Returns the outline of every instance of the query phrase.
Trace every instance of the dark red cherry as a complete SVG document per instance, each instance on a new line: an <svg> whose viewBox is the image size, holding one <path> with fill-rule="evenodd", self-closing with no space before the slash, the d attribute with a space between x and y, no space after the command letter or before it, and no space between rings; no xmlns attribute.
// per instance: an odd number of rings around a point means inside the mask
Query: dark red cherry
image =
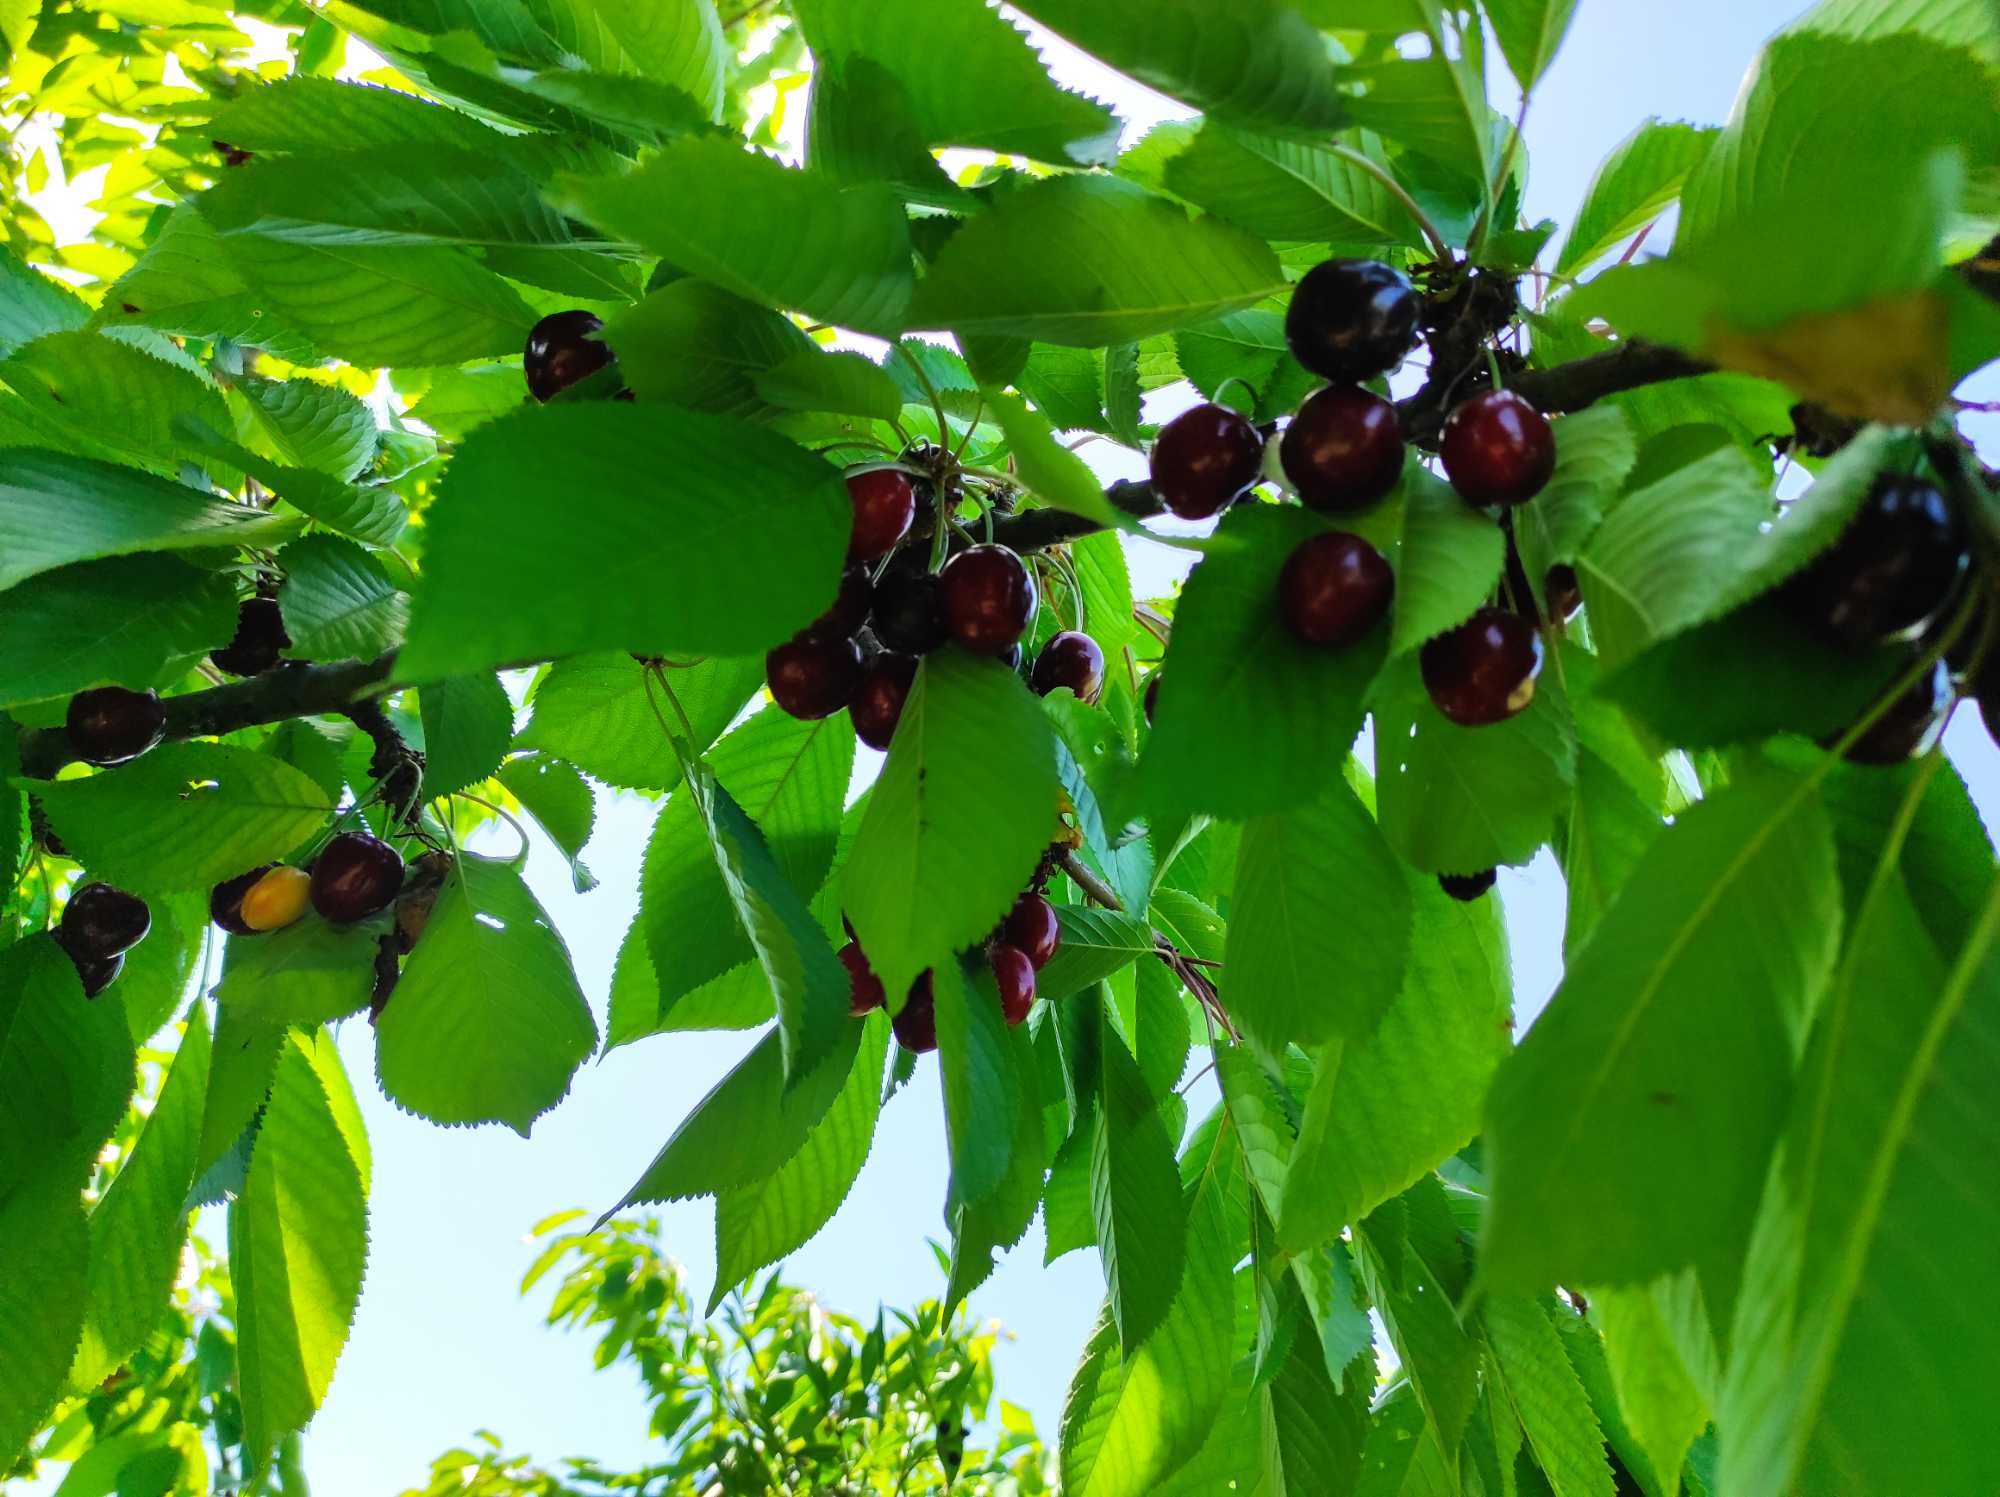
<svg viewBox="0 0 2000 1497"><path fill-rule="evenodd" d="M357 922L388 908L402 888L405 872L403 858L389 843L365 832L344 832L334 837L319 854L310 871L310 897L313 908L330 923L345 924Z"/></svg>
<svg viewBox="0 0 2000 1497"><path fill-rule="evenodd" d="M918 668L916 657L894 653L882 653L866 664L849 705L850 713L858 738L872 748L885 751L889 748Z"/></svg>
<svg viewBox="0 0 2000 1497"><path fill-rule="evenodd" d="M937 1046L934 982L932 971L926 970L912 984L903 1007L892 1019L892 1028L898 1042L906 1049L919 1054L934 1051Z"/></svg>
<svg viewBox="0 0 2000 1497"><path fill-rule="evenodd" d="M1183 519L1197 520L1213 516L1258 481L1262 471L1264 438L1245 416L1218 404L1204 402L1168 422L1158 433L1150 458L1150 484L1168 510Z"/></svg>
<svg viewBox="0 0 2000 1497"><path fill-rule="evenodd" d="M1443 892L1455 900L1469 902L1478 899L1494 887L1497 879L1497 869L1490 868L1470 874L1440 874L1437 880Z"/></svg>
<svg viewBox="0 0 2000 1497"><path fill-rule="evenodd" d="M1281 439L1280 453L1283 470L1305 504L1318 510L1334 512L1362 508L1383 498L1398 484L1404 465L1405 446L1396 409L1390 402L1359 386L1332 386L1316 392L1302 404Z"/></svg>
<svg viewBox="0 0 2000 1497"><path fill-rule="evenodd" d="M939 574L939 598L946 629L956 642L974 654L1001 656L1021 640L1035 614L1038 600L1035 585L1027 566L1013 550L1001 545L982 543L953 555Z"/></svg>
<svg viewBox="0 0 2000 1497"><path fill-rule="evenodd" d="M1067 688L1082 702L1092 705L1099 700L1104 685L1105 663L1102 649L1088 633L1066 630L1053 635L1044 645L1036 659L1031 676L1031 686L1036 693L1045 696L1058 689Z"/></svg>
<svg viewBox="0 0 2000 1497"><path fill-rule="evenodd" d="M242 677L258 675L273 669L280 662L282 651L291 644L277 599L258 596L245 600L240 607L235 635L227 646L211 653L211 663L226 673Z"/></svg>
<svg viewBox="0 0 2000 1497"><path fill-rule="evenodd" d="M1368 541L1344 531L1328 531L1309 538L1294 550L1281 572L1279 582L1279 610L1287 629L1303 643L1323 647L1340 647L1354 643L1375 628L1387 614L1394 594L1394 577L1389 565Z"/></svg>
<svg viewBox="0 0 2000 1497"><path fill-rule="evenodd" d="M537 402L545 402L614 361L614 351L596 335L604 325L598 317L584 309L571 309L544 316L530 331L524 350L524 372L529 393Z"/></svg>
<svg viewBox="0 0 2000 1497"><path fill-rule="evenodd" d="M1514 391L1486 390L1462 403L1445 422L1440 451L1447 476L1460 495L1476 506L1513 506L1532 500L1548 482L1556 464L1556 445L1551 425L1539 410Z"/></svg>
<svg viewBox="0 0 2000 1497"><path fill-rule="evenodd" d="M814 721L834 714L849 703L861 679L863 662L859 645L850 638L825 636L807 632L766 654L767 685L776 704L793 717Z"/></svg>
<svg viewBox="0 0 2000 1497"><path fill-rule="evenodd" d="M850 1013L858 1018L885 1005L886 997L883 985L868 963L858 944L851 940L837 953L849 976L851 1000Z"/></svg>
<svg viewBox="0 0 2000 1497"><path fill-rule="evenodd" d="M1026 1020L1034 1004L1036 993L1035 967L1026 954L1013 946L1003 943L992 946L989 957L999 994L1003 1015L1008 1026L1016 1026Z"/></svg>
<svg viewBox="0 0 2000 1497"><path fill-rule="evenodd" d="M1040 970L1053 957L1060 943L1060 925L1054 908L1047 899L1038 893L1026 892L1019 897L1006 919L1002 932L1003 942L1025 954L1035 969Z"/></svg>
<svg viewBox="0 0 2000 1497"><path fill-rule="evenodd" d="M937 578L930 574L892 571L875 585L870 624L877 639L889 650L921 656L941 646L950 637L942 618Z"/></svg>
<svg viewBox="0 0 2000 1497"><path fill-rule="evenodd" d="M1499 723L1525 709L1534 699L1536 678L1542 665L1542 643L1533 625L1502 609L1484 606L1465 623L1425 643L1420 653L1421 672L1428 694L1440 713L1453 722L1468 727Z"/></svg>
<svg viewBox="0 0 2000 1497"><path fill-rule="evenodd" d="M212 888L209 907L212 922L232 935L246 936L259 933L242 919L242 905L245 897L276 864L265 864L217 884Z"/></svg>
<svg viewBox="0 0 2000 1497"><path fill-rule="evenodd" d="M1313 267L1293 290L1285 322L1286 340L1295 359L1306 369L1330 381L1359 382L1385 374L1400 364L1415 343L1420 301L1406 277L1388 265L1373 260L1334 259Z"/></svg>
<svg viewBox="0 0 2000 1497"><path fill-rule="evenodd" d="M1886 712L1849 747L1844 757L1851 762L1872 766L1888 766L1902 763L1934 748L1943 731L1955 701L1949 669L1939 660L1922 679L1895 699Z"/></svg>
<svg viewBox="0 0 2000 1497"><path fill-rule="evenodd" d="M119 953L102 959L94 959L72 955L72 963L76 969L85 999L93 999L104 991L120 974L125 961L125 954Z"/></svg>
<svg viewBox="0 0 2000 1497"><path fill-rule="evenodd" d="M1568 622L1583 605L1578 575L1571 565L1559 563L1549 567L1544 580L1544 590L1550 614L1558 622Z"/></svg>
<svg viewBox="0 0 2000 1497"><path fill-rule="evenodd" d="M1021 643L1017 641L995 658L999 663L1017 674L1022 673L1025 657Z"/></svg>
<svg viewBox="0 0 2000 1497"><path fill-rule="evenodd" d="M72 751L84 762L101 767L125 763L147 752L164 738L166 727L165 707L156 693L109 686L79 692L69 700L66 715L66 728Z"/></svg>
<svg viewBox="0 0 2000 1497"><path fill-rule="evenodd" d="M867 567L857 561L843 572L835 601L828 611L810 625L806 632L838 638L853 637L868 621L873 600L874 588Z"/></svg>
<svg viewBox="0 0 2000 1497"><path fill-rule="evenodd" d="M1160 683L1161 672L1156 670L1147 677L1142 696L1142 703L1146 721L1149 726L1153 723L1156 714Z"/></svg>
<svg viewBox="0 0 2000 1497"><path fill-rule="evenodd" d="M59 927L60 942L73 957L88 960L105 960L128 950L146 937L150 927L150 909L142 898L98 881L78 887L70 896L64 908Z"/></svg>
<svg viewBox="0 0 2000 1497"><path fill-rule="evenodd" d="M909 476L895 469L877 469L852 475L846 481L852 505L853 517L849 554L857 559L874 560L886 555L898 545L911 528L916 512L916 494Z"/></svg>
<svg viewBox="0 0 2000 1497"><path fill-rule="evenodd" d="M1943 495L1932 485L1907 475L1883 475L1838 540L1787 586L1786 595L1808 627L1831 643L1856 652L1918 635L1949 601L1968 562L1964 528Z"/></svg>

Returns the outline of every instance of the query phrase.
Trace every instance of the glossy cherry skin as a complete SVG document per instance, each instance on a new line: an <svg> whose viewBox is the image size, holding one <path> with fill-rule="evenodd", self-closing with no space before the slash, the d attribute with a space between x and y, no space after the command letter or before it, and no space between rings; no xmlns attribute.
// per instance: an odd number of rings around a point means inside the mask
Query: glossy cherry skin
<svg viewBox="0 0 2000 1497"><path fill-rule="evenodd" d="M894 653L882 653L866 664L849 705L850 713L858 738L870 747L884 751L889 748L919 665L916 657Z"/></svg>
<svg viewBox="0 0 2000 1497"><path fill-rule="evenodd" d="M101 767L123 764L147 752L164 738L166 727L165 707L156 693L109 686L79 692L67 703L66 729L72 750L84 762Z"/></svg>
<svg viewBox="0 0 2000 1497"><path fill-rule="evenodd" d="M277 599L258 596L245 600L240 607L236 631L230 643L222 649L212 652L210 658L215 666L226 673L242 677L258 675L273 669L280 661L282 653L291 644Z"/></svg>
<svg viewBox="0 0 2000 1497"><path fill-rule="evenodd" d="M310 868L310 895L313 908L330 923L345 924L363 920L389 907L403 886L405 871L403 859L390 844L366 832L344 832L332 838Z"/></svg>
<svg viewBox="0 0 2000 1497"><path fill-rule="evenodd" d="M1309 371L1331 381L1354 383L1378 377L1397 367L1414 345L1421 303L1407 278L1388 265L1372 260L1334 259L1312 268L1294 288L1285 321L1286 340L1295 359Z"/></svg>
<svg viewBox="0 0 2000 1497"><path fill-rule="evenodd" d="M1017 900L1003 926L1001 938L1006 944L1022 952L1037 971L1045 967L1060 945L1060 925L1054 907L1039 893L1025 892Z"/></svg>
<svg viewBox="0 0 2000 1497"><path fill-rule="evenodd" d="M1439 874L1438 882L1443 892L1455 900L1469 902L1478 899L1493 888L1497 879L1497 869L1490 868L1470 874Z"/></svg>
<svg viewBox="0 0 2000 1497"><path fill-rule="evenodd" d="M1556 464L1556 445L1552 428L1546 417L1526 399L1509 390L1487 390L1470 398L1454 410L1443 428L1440 453L1449 480L1462 497L1475 506L1513 506L1532 500L1548 482Z"/></svg>
<svg viewBox="0 0 2000 1497"><path fill-rule="evenodd" d="M126 958L122 952L103 959L94 959L72 956L72 961L75 966L85 999L93 999L104 991L120 974Z"/></svg>
<svg viewBox="0 0 2000 1497"><path fill-rule="evenodd" d="M1246 417L1217 403L1201 403L1161 427L1150 456L1150 479L1152 488L1169 511L1182 519L1199 520L1215 515L1260 479L1263 464L1264 437Z"/></svg>
<svg viewBox="0 0 2000 1497"><path fill-rule="evenodd" d="M257 934L258 930L243 921L241 911L243 900L250 890L279 865L267 863L213 886L209 905L211 921L232 935L246 936Z"/></svg>
<svg viewBox="0 0 2000 1497"><path fill-rule="evenodd" d="M1105 661L1102 649L1092 637L1079 631L1066 630L1053 635L1044 645L1036 659L1030 679L1031 688L1038 694L1045 696L1058 689L1067 688L1082 702L1094 705L1101 697L1105 676Z"/></svg>
<svg viewBox="0 0 2000 1497"><path fill-rule="evenodd" d="M584 309L571 309L546 315L531 329L524 348L524 373L530 396L542 403L615 361L611 347L595 336L604 326L598 317Z"/></svg>
<svg viewBox="0 0 2000 1497"><path fill-rule="evenodd" d="M1937 661L1923 679L1899 696L1884 714L1848 748L1844 757L1850 762L1872 766L1889 766L1902 763L1933 748L1944 730L1955 700L1949 669L1942 661Z"/></svg>
<svg viewBox="0 0 2000 1497"><path fill-rule="evenodd" d="M1280 454L1283 470L1304 504L1321 511L1336 512L1367 507L1387 495L1401 479L1406 448L1394 405L1360 386L1332 386L1316 392L1302 404L1281 439Z"/></svg>
<svg viewBox="0 0 2000 1497"><path fill-rule="evenodd" d="M1542 643L1533 625L1502 609L1484 606L1465 623L1425 643L1420 653L1421 672L1429 697L1442 715L1460 726L1473 727L1499 723L1529 707L1535 695L1535 681L1542 664Z"/></svg>
<svg viewBox="0 0 2000 1497"><path fill-rule="evenodd" d="M1363 538L1341 531L1328 531L1309 538L1294 550L1281 572L1279 582L1279 612L1289 632L1304 644L1335 649L1353 644L1374 629L1388 613L1394 594L1394 575L1385 559Z"/></svg>
<svg viewBox="0 0 2000 1497"><path fill-rule="evenodd" d="M999 657L1021 641L1033 618L1039 601L1033 579L1021 557L1005 546L982 543L955 554L939 573L939 596L942 618L951 637L962 647L976 654Z"/></svg>
<svg viewBox="0 0 2000 1497"><path fill-rule="evenodd" d="M892 1019L892 1028L898 1042L906 1049L919 1054L935 1051L937 1044L934 983L932 973L927 970L913 982L903 1007Z"/></svg>
<svg viewBox="0 0 2000 1497"><path fill-rule="evenodd" d="M123 953L143 940L150 928L150 910L142 898L98 881L78 887L70 896L62 914L59 930L61 943L74 959L103 961Z"/></svg>
<svg viewBox="0 0 2000 1497"><path fill-rule="evenodd" d="M1578 575L1572 566L1559 562L1549 568L1544 580L1544 592L1551 617L1559 622L1568 622L1583 605Z"/></svg>
<svg viewBox="0 0 2000 1497"><path fill-rule="evenodd" d="M859 645L850 638L825 636L807 632L766 654L767 685L776 704L793 717L808 720L822 719L839 711L849 703L862 678L863 661Z"/></svg>
<svg viewBox="0 0 2000 1497"><path fill-rule="evenodd" d="M870 625L877 639L889 650L921 656L943 645L950 637L942 616L937 577L931 574L892 571L875 585Z"/></svg>
<svg viewBox="0 0 2000 1497"><path fill-rule="evenodd" d="M849 976L851 1000L850 1011L852 1016L859 1017L885 1005L886 997L883 985L868 963L858 944L851 940L837 953Z"/></svg>
<svg viewBox="0 0 2000 1497"><path fill-rule="evenodd" d="M991 947L989 957L999 994L1003 1014L1006 1024L1012 1028L1027 1020L1036 998L1036 968L1025 953L1010 945L1002 943Z"/></svg>
<svg viewBox="0 0 2000 1497"><path fill-rule="evenodd" d="M909 531L916 515L916 493L909 475L894 469L878 469L852 475L846 480L853 512L849 555L859 560L874 560L886 555L898 545Z"/></svg>
<svg viewBox="0 0 2000 1497"><path fill-rule="evenodd" d="M804 632L826 636L843 638L853 636L868 622L873 600L873 584L866 565L857 562L843 571L836 599L828 611L815 620Z"/></svg>
<svg viewBox="0 0 2000 1497"><path fill-rule="evenodd" d="M1787 595L1813 631L1837 646L1856 651L1917 636L1952 597L1967 563L1967 542L1962 524L1942 494L1928 483L1904 475L1886 475L1877 480L1869 496L1837 541L1787 586Z"/></svg>

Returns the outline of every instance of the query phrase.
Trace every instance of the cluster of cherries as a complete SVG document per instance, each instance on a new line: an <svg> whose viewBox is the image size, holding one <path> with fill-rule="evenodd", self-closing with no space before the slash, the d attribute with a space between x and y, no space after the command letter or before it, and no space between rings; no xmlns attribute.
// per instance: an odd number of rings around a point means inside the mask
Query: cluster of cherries
<svg viewBox="0 0 2000 1497"><path fill-rule="evenodd" d="M147 936L151 923L150 909L142 898L101 882L91 882L75 889L66 903L56 933L57 942L74 964L86 998L95 998L115 980L123 969L127 952Z"/></svg>
<svg viewBox="0 0 2000 1497"><path fill-rule="evenodd" d="M1054 955L1060 943L1060 928L1054 908L1038 891L1030 890L1021 895L998 930L986 943L986 954L994 976L1004 1019L1009 1028L1020 1024L1028 1018L1036 998L1036 975ZM937 1049L934 976L928 968L913 981L902 1009L891 1020L898 1043L915 1054ZM849 938L838 954L850 977L851 1013L858 1018L886 1005L886 992L843 917Z"/></svg>

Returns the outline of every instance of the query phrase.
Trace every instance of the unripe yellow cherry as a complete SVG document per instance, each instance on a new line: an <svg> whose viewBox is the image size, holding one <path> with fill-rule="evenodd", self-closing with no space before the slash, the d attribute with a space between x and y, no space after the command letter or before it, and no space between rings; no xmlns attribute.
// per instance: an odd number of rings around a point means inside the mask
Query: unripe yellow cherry
<svg viewBox="0 0 2000 1497"><path fill-rule="evenodd" d="M280 929L297 921L309 907L310 876L303 869L282 865L272 869L243 895L240 908L240 920L253 931L264 932Z"/></svg>

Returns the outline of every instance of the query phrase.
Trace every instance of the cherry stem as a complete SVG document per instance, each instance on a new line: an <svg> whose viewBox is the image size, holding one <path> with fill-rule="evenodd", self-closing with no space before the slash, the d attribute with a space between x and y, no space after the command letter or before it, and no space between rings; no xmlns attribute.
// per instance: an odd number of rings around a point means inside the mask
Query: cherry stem
<svg viewBox="0 0 2000 1497"><path fill-rule="evenodd" d="M1123 913L1126 907L1119 895L1081 861L1074 849L1065 848L1056 858L1056 862L1092 901L1111 911Z"/></svg>
<svg viewBox="0 0 2000 1497"><path fill-rule="evenodd" d="M1447 262L1453 259L1451 247L1436 225L1391 171L1362 152L1337 140L1329 146L1333 154L1375 177L1402 205L1410 214L1432 246L1439 259Z"/></svg>

